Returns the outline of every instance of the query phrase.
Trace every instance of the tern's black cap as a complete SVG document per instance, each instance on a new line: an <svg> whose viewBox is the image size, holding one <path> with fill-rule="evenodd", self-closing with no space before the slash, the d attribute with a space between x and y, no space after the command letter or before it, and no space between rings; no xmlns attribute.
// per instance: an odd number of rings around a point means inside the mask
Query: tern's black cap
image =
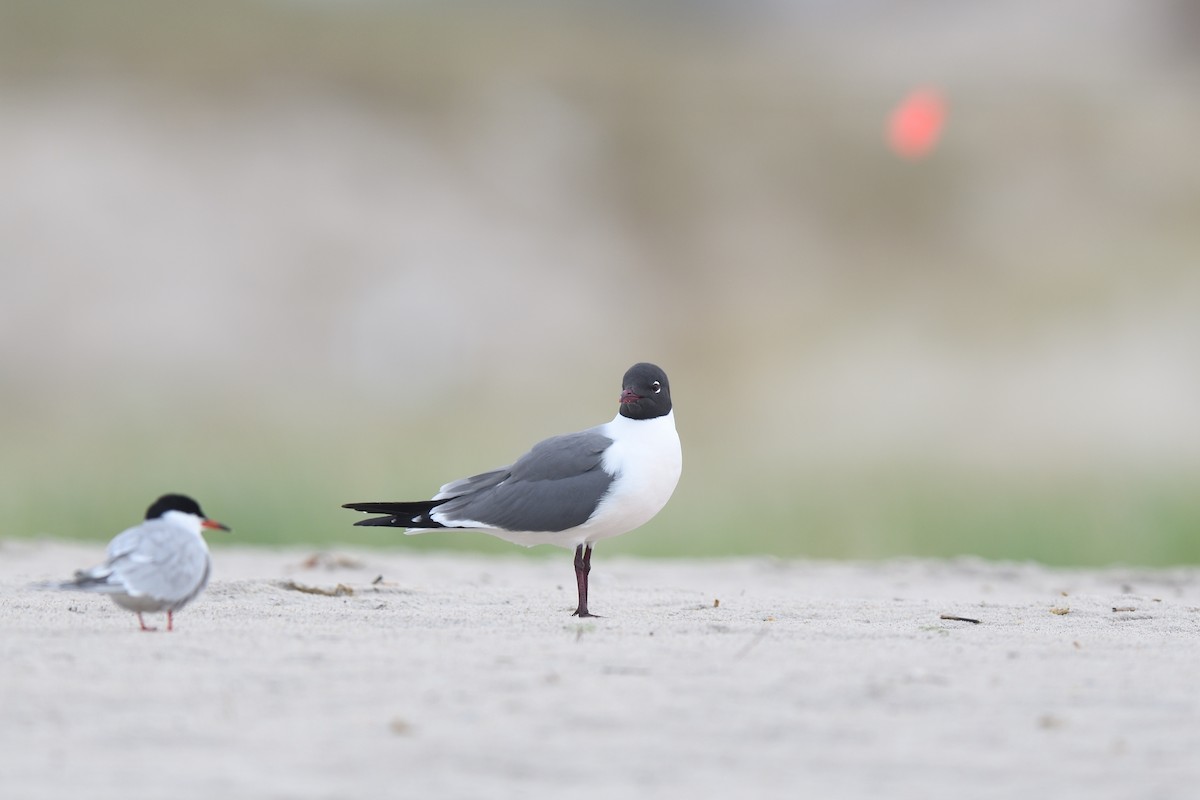
<svg viewBox="0 0 1200 800"><path fill-rule="evenodd" d="M188 496L180 494L167 494L160 497L147 509L145 519L157 519L169 511L179 511L185 513L192 514L201 518L207 518L197 502Z"/></svg>

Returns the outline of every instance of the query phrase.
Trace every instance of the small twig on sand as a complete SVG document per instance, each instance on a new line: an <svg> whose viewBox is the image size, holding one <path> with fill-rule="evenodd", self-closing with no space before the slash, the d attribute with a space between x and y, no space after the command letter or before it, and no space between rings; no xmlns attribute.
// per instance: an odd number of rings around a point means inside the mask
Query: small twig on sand
<svg viewBox="0 0 1200 800"><path fill-rule="evenodd" d="M1117 607L1112 607L1112 611L1116 613L1121 612L1133 612L1137 610L1137 608L1132 606L1119 606Z"/></svg>
<svg viewBox="0 0 1200 800"><path fill-rule="evenodd" d="M945 620L966 622L974 624L981 624L981 620L973 618L947 614L941 614L939 619Z"/></svg>
<svg viewBox="0 0 1200 800"><path fill-rule="evenodd" d="M353 589L346 585L339 583L332 589L304 585L291 580L288 580L279 582L279 586L284 589L298 591L304 593L321 595L335 597L339 596L354 595Z"/></svg>

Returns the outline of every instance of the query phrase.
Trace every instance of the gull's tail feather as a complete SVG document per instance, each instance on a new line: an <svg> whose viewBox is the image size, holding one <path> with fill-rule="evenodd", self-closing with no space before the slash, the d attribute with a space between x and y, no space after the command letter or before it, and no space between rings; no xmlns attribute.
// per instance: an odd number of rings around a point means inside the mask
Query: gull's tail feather
<svg viewBox="0 0 1200 800"><path fill-rule="evenodd" d="M439 528L446 527L428 517L430 512L443 501L428 500L424 501L398 502L368 502L343 504L343 508L374 514L383 514L388 516L370 518L355 523L356 526L382 526L408 528Z"/></svg>

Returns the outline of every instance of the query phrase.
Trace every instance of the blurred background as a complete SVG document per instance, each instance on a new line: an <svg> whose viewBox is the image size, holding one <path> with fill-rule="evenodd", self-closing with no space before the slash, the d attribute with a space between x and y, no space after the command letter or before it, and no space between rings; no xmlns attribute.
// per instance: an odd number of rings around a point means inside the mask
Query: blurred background
<svg viewBox="0 0 1200 800"><path fill-rule="evenodd" d="M342 501L425 498L444 481L509 462L535 440L611 419L623 371L637 360L657 361L671 376L685 469L673 503L643 531L602 544L604 551L679 557L766 553L792 557L980 556L1074 564L1198 562L1200 554L1200 3L1045 0L996 4L809 0L601 3L303 0L187 3L6 0L0 4L0 537L111 537L164 491L190 492L243 543L346 543L524 552L479 534L403 535L354 527ZM917 87L939 89L949 109L941 143L923 159L899 158L885 143L888 115Z"/></svg>

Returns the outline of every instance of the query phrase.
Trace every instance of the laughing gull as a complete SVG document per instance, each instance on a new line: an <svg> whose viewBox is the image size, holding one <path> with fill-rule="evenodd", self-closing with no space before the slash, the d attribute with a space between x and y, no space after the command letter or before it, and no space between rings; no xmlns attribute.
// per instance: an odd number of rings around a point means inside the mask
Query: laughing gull
<svg viewBox="0 0 1200 800"><path fill-rule="evenodd" d="M197 597L208 583L211 570L211 558L201 531L205 529L230 530L227 526L207 518L195 500L181 494L168 494L159 498L147 509L145 521L118 534L108 545L106 562L90 569L77 571L73 580L56 585L52 588L108 594L117 605L136 613L142 631L154 631L143 620L142 613L167 611L167 631L173 631L173 614Z"/></svg>
<svg viewBox="0 0 1200 800"><path fill-rule="evenodd" d="M404 527L409 535L444 528L480 531L523 546L550 544L573 549L579 603L573 615L588 617L587 594L592 549L596 541L626 533L646 523L664 507L676 487L681 471L681 448L674 422L668 378L662 369L652 364L639 362L624 374L618 414L610 422L578 432L544 439L511 465L448 483L431 499L422 501L349 503L342 507L383 516L360 521L355 525Z"/></svg>

